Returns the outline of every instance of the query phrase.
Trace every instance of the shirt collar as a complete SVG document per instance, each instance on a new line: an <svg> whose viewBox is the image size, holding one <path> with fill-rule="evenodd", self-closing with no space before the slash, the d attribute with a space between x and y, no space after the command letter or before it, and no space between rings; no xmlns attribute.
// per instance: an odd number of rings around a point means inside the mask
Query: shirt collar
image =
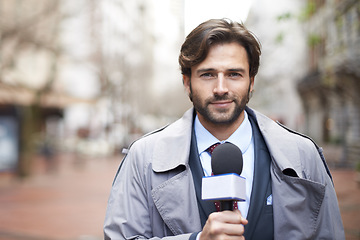
<svg viewBox="0 0 360 240"><path fill-rule="evenodd" d="M247 113L244 109L244 120L239 127L228 139L222 142L230 142L239 147L243 154L246 152L251 143L252 135L252 128ZM209 147L215 143L221 142L215 137L206 129L203 126L200 122L197 115L196 115L194 124L195 132L199 154L203 152Z"/></svg>

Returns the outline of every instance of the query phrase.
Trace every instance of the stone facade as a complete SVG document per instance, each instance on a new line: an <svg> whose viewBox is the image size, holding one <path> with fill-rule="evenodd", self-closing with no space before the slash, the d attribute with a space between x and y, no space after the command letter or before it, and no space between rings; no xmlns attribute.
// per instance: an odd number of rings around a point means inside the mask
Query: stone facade
<svg viewBox="0 0 360 240"><path fill-rule="evenodd" d="M309 1L304 23L308 39L308 52L309 54L308 71L298 84L298 90L301 97L305 112L306 124L306 132L320 142L332 144L336 144L342 147L342 156L340 160L340 165L348 165L352 166L360 160L360 50L360 2L355 0L320 0L315 1Z"/></svg>

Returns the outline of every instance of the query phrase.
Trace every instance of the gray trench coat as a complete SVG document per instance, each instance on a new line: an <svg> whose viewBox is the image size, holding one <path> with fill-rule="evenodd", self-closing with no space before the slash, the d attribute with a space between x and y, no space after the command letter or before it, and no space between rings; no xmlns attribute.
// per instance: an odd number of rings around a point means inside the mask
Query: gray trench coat
<svg viewBox="0 0 360 240"><path fill-rule="evenodd" d="M202 231L192 175L188 163L193 120L193 108L186 112L182 118L170 125L147 135L133 143L124 159L113 184L108 204L104 226L105 239L189 239L191 233ZM338 240L345 239L343 227L336 196L332 182L321 154L313 142L305 137L287 130L265 116L247 107L247 112L255 116L260 130L269 149L272 160L270 172L272 184L274 220L274 239L334 239Z"/></svg>

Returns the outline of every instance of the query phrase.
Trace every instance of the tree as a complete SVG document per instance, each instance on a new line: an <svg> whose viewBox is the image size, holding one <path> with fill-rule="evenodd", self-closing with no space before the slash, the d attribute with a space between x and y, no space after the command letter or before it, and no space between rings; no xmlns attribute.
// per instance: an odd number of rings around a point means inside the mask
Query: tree
<svg viewBox="0 0 360 240"><path fill-rule="evenodd" d="M58 26L61 19L59 8L59 0L24 0L20 1L0 0L0 13L1 17L0 28L0 83L8 84L18 89L23 89L32 93L33 97L31 101L24 104L15 100L20 98L15 98L6 104L18 106L20 128L20 143L18 169L19 176L24 177L30 174L32 155L34 151L34 138L36 133L40 131L41 125L40 119L41 113L41 106L45 95L50 93L56 77L57 71L57 61L61 51L58 45ZM43 79L36 78L41 84L31 82L31 73L26 71L31 62L31 61L42 60L46 62L41 75L36 71L39 69L33 69L33 74L43 78Z"/></svg>

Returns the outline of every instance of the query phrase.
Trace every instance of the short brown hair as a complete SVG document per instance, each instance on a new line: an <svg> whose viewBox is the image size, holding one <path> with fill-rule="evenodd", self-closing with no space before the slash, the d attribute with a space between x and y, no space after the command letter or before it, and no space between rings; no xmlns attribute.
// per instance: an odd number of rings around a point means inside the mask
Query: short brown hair
<svg viewBox="0 0 360 240"><path fill-rule="evenodd" d="M249 65L249 73L250 77L254 77L257 74L259 66L261 51L261 46L255 35L250 32L243 24L226 19L211 19L201 24L192 31L187 37L181 48L179 59L182 74L191 77L191 67L192 67L202 62L206 57L211 47L216 44L237 42L246 49Z"/></svg>

